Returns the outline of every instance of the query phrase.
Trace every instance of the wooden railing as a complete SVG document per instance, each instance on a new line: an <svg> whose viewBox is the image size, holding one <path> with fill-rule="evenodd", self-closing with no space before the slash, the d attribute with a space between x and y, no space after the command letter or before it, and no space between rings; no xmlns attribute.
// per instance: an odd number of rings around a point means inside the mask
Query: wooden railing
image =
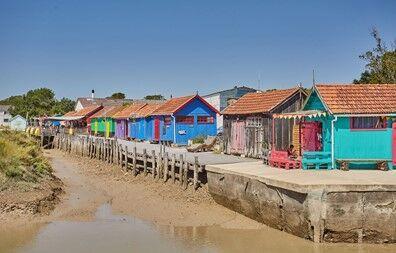
<svg viewBox="0 0 396 253"><path fill-rule="evenodd" d="M166 183L169 179L174 183L178 182L185 190L191 184L196 191L201 186L202 182L201 178L205 178L205 172L204 165L199 164L198 157L194 157L194 162L188 162L181 153L177 158L176 154L169 155L167 152L159 152L157 155L154 149L148 152L145 148L142 153L138 153L136 147L129 151L127 145L123 146L114 139L109 139L87 136L74 136L63 134L57 134L54 139L53 144L53 148L59 149L70 154L76 154L82 157L87 157L91 159L97 159L110 164L114 164L131 172L135 176L142 172L146 177L149 173L154 178L161 179Z"/></svg>

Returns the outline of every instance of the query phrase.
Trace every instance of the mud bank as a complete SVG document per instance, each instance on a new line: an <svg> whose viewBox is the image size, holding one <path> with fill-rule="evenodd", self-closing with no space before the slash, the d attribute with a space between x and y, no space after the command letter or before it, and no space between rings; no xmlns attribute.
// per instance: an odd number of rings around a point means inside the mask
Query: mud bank
<svg viewBox="0 0 396 253"><path fill-rule="evenodd" d="M331 187L313 187L289 184L268 178L261 180L255 177L225 171L212 166L207 167L209 191L216 202L255 220L282 231L317 242L380 243L396 243L396 190L391 187L357 187L353 186Z"/></svg>

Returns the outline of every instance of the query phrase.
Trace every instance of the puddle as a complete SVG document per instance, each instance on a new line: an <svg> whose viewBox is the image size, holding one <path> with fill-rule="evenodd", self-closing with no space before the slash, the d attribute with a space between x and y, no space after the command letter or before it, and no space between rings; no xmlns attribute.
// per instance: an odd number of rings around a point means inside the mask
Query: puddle
<svg viewBox="0 0 396 253"><path fill-rule="evenodd" d="M111 205L108 203L103 205L97 210L93 221L55 221L36 229L29 230L34 238L27 243L20 239L18 235L8 236L9 248L0 246L0 252L43 253L55 252L60 253L78 252L85 253L92 252L99 253L110 252L114 253L129 252L214 252L283 252L291 253L295 252L314 253L366 253L396 252L396 245L367 245L345 244L316 244L270 228L264 229L229 229L218 226L188 227L159 226L152 223L128 216L116 215L112 213ZM0 238L5 235L0 234Z"/></svg>

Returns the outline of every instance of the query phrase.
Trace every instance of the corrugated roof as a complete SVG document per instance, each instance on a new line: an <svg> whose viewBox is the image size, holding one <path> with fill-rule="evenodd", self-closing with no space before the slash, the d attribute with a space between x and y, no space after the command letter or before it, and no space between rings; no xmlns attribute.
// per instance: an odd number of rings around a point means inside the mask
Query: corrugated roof
<svg viewBox="0 0 396 253"><path fill-rule="evenodd" d="M93 113L100 109L103 106L89 106L87 107L82 109L78 111L72 111L68 112L62 116L72 117L70 116L77 117L84 117L89 116Z"/></svg>
<svg viewBox="0 0 396 253"><path fill-rule="evenodd" d="M97 112L93 115L92 114L91 118L98 118L113 117L114 114L118 112L118 111L123 109L123 107L121 106L106 106L101 109L101 110Z"/></svg>
<svg viewBox="0 0 396 253"><path fill-rule="evenodd" d="M315 86L321 98L332 114L377 114L396 113L396 84L319 84Z"/></svg>
<svg viewBox="0 0 396 253"><path fill-rule="evenodd" d="M137 111L135 117L140 118L146 117L150 115L161 106L162 106L163 103L159 103L155 104L147 104Z"/></svg>
<svg viewBox="0 0 396 253"><path fill-rule="evenodd" d="M269 91L264 92L248 93L240 98L234 103L230 105L224 110L223 110L222 114L229 115L252 114L257 113L268 113L277 106L297 92L300 89L298 87L294 88L288 89Z"/></svg>
<svg viewBox="0 0 396 253"><path fill-rule="evenodd" d="M173 114L182 108L188 103L194 99L198 99L212 110L217 113L219 113L217 109L216 109L205 100L197 94L198 95L185 96L183 97L173 98L167 101L152 113L152 115L171 115Z"/></svg>
<svg viewBox="0 0 396 253"><path fill-rule="evenodd" d="M190 101L192 99L196 96L192 95L191 96L187 96L175 98L173 98L167 101L153 112L152 114L159 115L170 115L177 111L180 108Z"/></svg>
<svg viewBox="0 0 396 253"><path fill-rule="evenodd" d="M135 103L125 107L114 115L113 117L116 118L127 118L134 117L139 110L146 105L148 105L145 103Z"/></svg>

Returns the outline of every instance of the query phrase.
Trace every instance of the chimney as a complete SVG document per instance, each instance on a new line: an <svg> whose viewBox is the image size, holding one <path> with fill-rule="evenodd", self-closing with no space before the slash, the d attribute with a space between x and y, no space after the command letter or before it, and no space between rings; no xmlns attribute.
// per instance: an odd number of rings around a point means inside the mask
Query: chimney
<svg viewBox="0 0 396 253"><path fill-rule="evenodd" d="M91 91L91 98L94 99L95 97L95 92L93 88Z"/></svg>

